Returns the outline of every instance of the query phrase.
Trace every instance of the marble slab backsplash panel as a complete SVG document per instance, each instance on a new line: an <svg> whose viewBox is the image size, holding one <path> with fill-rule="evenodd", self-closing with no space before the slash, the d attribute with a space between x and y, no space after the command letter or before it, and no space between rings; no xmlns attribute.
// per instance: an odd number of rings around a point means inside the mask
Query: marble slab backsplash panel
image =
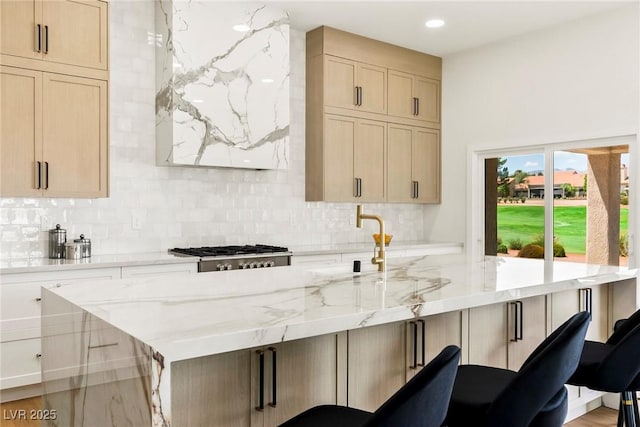
<svg viewBox="0 0 640 427"><path fill-rule="evenodd" d="M157 159L158 165L214 166L259 169L281 169L289 167L289 26L287 13L276 8L245 2L227 2L164 0L155 0L156 29L156 92Z"/></svg>
<svg viewBox="0 0 640 427"><path fill-rule="evenodd" d="M286 246L370 242L377 225L367 220L362 230L355 227L355 204L304 202L305 115L305 33L297 30L290 31L290 112L290 150L289 169L260 171L246 169L214 168L160 167L156 165L155 82L155 56L154 3L145 1L112 1L110 5L110 70L110 198L101 199L0 198L0 260L47 256L47 229L58 223L68 230L68 237L77 237L81 233L92 239L92 254L110 254L163 251L173 247L260 243ZM365 204L365 213L382 213L389 233L394 234L394 242L426 239L423 217L430 206L403 204Z"/></svg>

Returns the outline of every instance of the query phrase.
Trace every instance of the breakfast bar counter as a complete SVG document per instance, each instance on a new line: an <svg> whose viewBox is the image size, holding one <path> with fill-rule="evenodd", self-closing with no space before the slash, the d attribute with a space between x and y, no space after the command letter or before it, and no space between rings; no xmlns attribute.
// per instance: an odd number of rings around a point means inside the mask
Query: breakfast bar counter
<svg viewBox="0 0 640 427"><path fill-rule="evenodd" d="M78 284L62 283L50 289L43 288L43 377L45 388L45 407L56 410L64 425L77 426L97 425L86 414L103 414L108 425L122 424L159 426L188 425L175 417L181 413L176 396L186 383L204 380L192 363L216 355L380 325L558 292L618 282L635 285L637 270L628 268L514 258L486 257L482 262L468 262L464 255L388 259L387 272L381 273L364 264L362 273L352 273L350 265L336 265L329 267L286 267L143 279L127 279ZM255 417L249 416L247 425L256 425ZM178 373L192 378L178 378ZM260 425L270 424L262 418ZM227 425L244 425L233 421Z"/></svg>

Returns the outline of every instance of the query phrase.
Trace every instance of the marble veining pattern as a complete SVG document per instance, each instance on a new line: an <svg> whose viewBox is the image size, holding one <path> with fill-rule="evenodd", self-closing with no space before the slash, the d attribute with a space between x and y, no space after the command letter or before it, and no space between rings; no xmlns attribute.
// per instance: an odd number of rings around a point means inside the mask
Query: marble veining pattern
<svg viewBox="0 0 640 427"><path fill-rule="evenodd" d="M267 6L241 2L174 1L156 0L156 88L157 162L162 165L224 166L257 169L281 169L289 167L289 27L286 12ZM232 27L239 24L246 25L246 31L237 31Z"/></svg>
<svg viewBox="0 0 640 427"><path fill-rule="evenodd" d="M319 268L293 267L222 272L170 278L138 279L66 285L51 290L149 345L164 356L165 363L240 349L406 319L569 289L635 277L636 271L624 267L602 266L556 262L548 265L539 260L492 258L476 263L466 263L464 255L389 259L387 273L369 272L353 275L349 265Z"/></svg>

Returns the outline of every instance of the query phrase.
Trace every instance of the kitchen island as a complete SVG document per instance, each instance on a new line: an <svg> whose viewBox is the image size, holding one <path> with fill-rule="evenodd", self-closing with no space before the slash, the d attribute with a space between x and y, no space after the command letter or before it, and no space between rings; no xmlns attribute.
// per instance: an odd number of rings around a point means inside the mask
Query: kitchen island
<svg viewBox="0 0 640 427"><path fill-rule="evenodd" d="M625 315L635 309L636 269L512 258L488 257L481 262L468 262L463 255L388 259L387 272L365 271L351 274L349 264L321 268L295 267L234 271L164 278L117 280L61 285L43 290L43 372L45 409L55 410L57 418L51 425L80 426L109 425L164 426L209 425L215 426L274 425L310 403L298 403L294 409L287 407L280 384L289 379L281 367L276 382L276 367L304 365L307 358L322 358L308 364L315 375L290 379L299 389L288 395L314 394L310 402L354 404L344 390L358 386L347 371L351 365L342 359L358 352L346 348L351 344L348 331L375 330L376 325L404 325L407 321L512 301L609 284L611 312L606 317ZM297 343L298 355L289 357L277 344ZM327 396L315 391L313 381L326 382ZM269 406L289 413L283 416L269 412ZM235 403L246 401L246 408L234 408ZM230 401L219 401L219 396L230 395ZM426 337L422 335L422 359ZM323 352L333 345L336 351ZM273 363L266 366L268 355ZM419 364L414 350L414 363Z"/></svg>

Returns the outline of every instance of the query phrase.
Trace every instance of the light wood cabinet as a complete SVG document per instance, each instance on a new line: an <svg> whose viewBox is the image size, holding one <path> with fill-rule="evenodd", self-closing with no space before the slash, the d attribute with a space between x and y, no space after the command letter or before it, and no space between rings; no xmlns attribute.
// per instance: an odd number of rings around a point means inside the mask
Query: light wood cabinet
<svg viewBox="0 0 640 427"><path fill-rule="evenodd" d="M306 201L440 203L440 149L439 124L441 62L439 58L326 27L322 27L307 33L306 92ZM408 142L399 141L387 151L387 127L395 126L425 126L412 132ZM389 134L389 138L404 138L397 127L393 135ZM394 87L389 86L392 71Z"/></svg>
<svg viewBox="0 0 640 427"><path fill-rule="evenodd" d="M108 6L106 2L94 0L59 0L53 1L29 0L5 1L0 3L0 21L2 25L0 43L0 54L28 59L29 61L11 64L48 71L57 71L43 67L37 62L47 62L106 70L108 66Z"/></svg>
<svg viewBox="0 0 640 427"><path fill-rule="evenodd" d="M438 203L440 199L440 144L439 131L432 129L407 126L390 123L388 127L387 176L388 202L399 202Z"/></svg>
<svg viewBox="0 0 640 427"><path fill-rule="evenodd" d="M108 89L106 81L34 71L10 67L0 67L0 76L3 93L1 99L1 109L3 121L0 149L2 163L0 195L4 197L9 196L84 197L106 197L108 193Z"/></svg>
<svg viewBox="0 0 640 427"><path fill-rule="evenodd" d="M547 334L546 325L546 303L545 296L538 296L510 302L505 304L497 304L469 309L469 363L514 370L519 370L522 364L535 348L543 341Z"/></svg>
<svg viewBox="0 0 640 427"><path fill-rule="evenodd" d="M327 55L325 59L325 68L326 82L324 86L325 94L325 105L334 107L378 113L386 113L386 99L387 93L386 86L387 82L386 69L376 66Z"/></svg>
<svg viewBox="0 0 640 427"><path fill-rule="evenodd" d="M325 178L317 178L318 185L316 199L331 201L376 201L384 198L384 155L386 144L386 123L357 119L345 116L325 115L322 169L317 171Z"/></svg>
<svg viewBox="0 0 640 427"><path fill-rule="evenodd" d="M419 120L432 124L440 124L440 81L395 70L389 70L388 75L388 115Z"/></svg>
<svg viewBox="0 0 640 427"><path fill-rule="evenodd" d="M407 370L405 348L406 350L406 322L401 322L352 330L348 332L348 405L361 410L374 411L406 382Z"/></svg>
<svg viewBox="0 0 640 427"><path fill-rule="evenodd" d="M172 419L179 425L213 425L221 427L276 427L299 413L316 405L337 403L338 383L338 339L336 333L316 337L276 344L249 350L243 350L178 362L172 365ZM201 411L189 411L192 406L208 409Z"/></svg>
<svg viewBox="0 0 640 427"><path fill-rule="evenodd" d="M455 345L463 349L462 338L462 317L463 315L461 311L445 313L424 317L407 323L407 336L406 340L407 344L406 355L406 377L407 381L417 374L420 370L442 351L442 349L449 345Z"/></svg>

